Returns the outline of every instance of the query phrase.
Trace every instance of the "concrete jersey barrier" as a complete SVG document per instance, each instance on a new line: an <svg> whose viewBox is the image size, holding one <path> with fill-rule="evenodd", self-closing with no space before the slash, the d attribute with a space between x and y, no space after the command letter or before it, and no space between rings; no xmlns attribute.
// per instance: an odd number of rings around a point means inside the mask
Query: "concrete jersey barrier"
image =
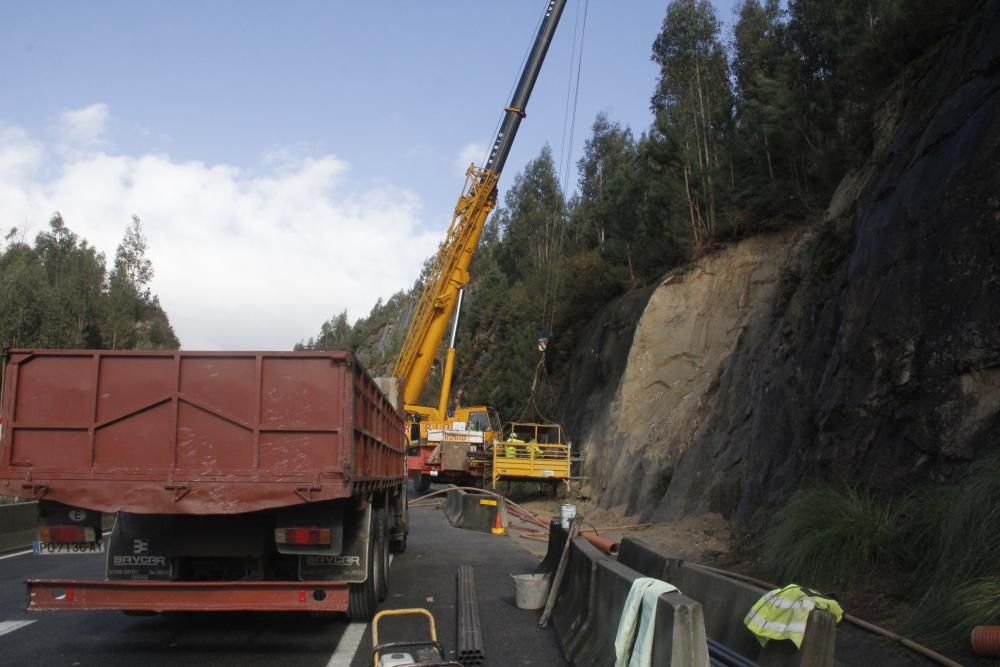
<svg viewBox="0 0 1000 667"><path fill-rule="evenodd" d="M675 585L686 595L701 602L707 636L743 656L765 667L833 667L836 624L833 615L821 610L815 610L810 614L801 648L797 649L791 641L770 641L764 648L743 623L744 616L767 590L686 564L683 560L674 558L635 538L624 538L620 545L619 561L645 575L662 579Z"/></svg>
<svg viewBox="0 0 1000 667"><path fill-rule="evenodd" d="M615 640L623 607L633 582L642 574L594 548L585 538L576 537L570 545L566 572L553 612L553 624L565 658L573 665L582 667L614 665L615 660ZM680 667L701 667L709 664L706 636L701 607L698 602L679 592L661 595L657 603L657 615L654 629L653 664ZM567 536L558 522L551 522L549 552L540 569L551 571L555 569Z"/></svg>
<svg viewBox="0 0 1000 667"><path fill-rule="evenodd" d="M495 524L498 510L506 523L506 519L503 515L502 501L489 494L481 493L472 493L458 489L447 492L444 504L442 508L451 526L490 533Z"/></svg>

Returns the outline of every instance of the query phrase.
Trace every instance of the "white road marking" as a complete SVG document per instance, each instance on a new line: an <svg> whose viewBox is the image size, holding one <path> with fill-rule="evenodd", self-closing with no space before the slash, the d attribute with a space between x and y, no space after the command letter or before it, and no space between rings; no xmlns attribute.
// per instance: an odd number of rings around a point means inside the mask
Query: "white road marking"
<svg viewBox="0 0 1000 667"><path fill-rule="evenodd" d="M357 652L368 625L365 623L351 623L346 628L341 638L335 651L328 662L326 667L350 667L354 657Z"/></svg>
<svg viewBox="0 0 1000 667"><path fill-rule="evenodd" d="M20 621L8 621L0 622L0 636L4 635L36 622L33 620L22 620Z"/></svg>
<svg viewBox="0 0 1000 667"><path fill-rule="evenodd" d="M364 623L351 623L345 630L335 651L328 662L326 667L350 667L359 648L368 625ZM394 554L389 554L389 565L391 566L394 558Z"/></svg>

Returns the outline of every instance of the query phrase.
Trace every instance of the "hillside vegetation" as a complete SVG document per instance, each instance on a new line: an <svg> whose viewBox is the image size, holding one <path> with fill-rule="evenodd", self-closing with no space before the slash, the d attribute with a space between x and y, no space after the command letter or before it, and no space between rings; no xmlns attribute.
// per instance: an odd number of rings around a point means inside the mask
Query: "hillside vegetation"
<svg viewBox="0 0 1000 667"><path fill-rule="evenodd" d="M69 229L59 213L50 218L48 231L40 232L30 245L15 228L6 233L0 254L0 349L10 347L125 349L178 349L179 342L158 299L148 288L153 276L153 265L146 255L146 242L139 219L134 217L115 253L112 268L108 271L104 254Z"/></svg>
<svg viewBox="0 0 1000 667"><path fill-rule="evenodd" d="M735 239L796 225L819 218L846 171L864 162L879 135L876 111L884 90L907 63L920 56L955 26L975 2L880 0L792 0L784 10L778 0L746 0L737 6L732 34L724 34L712 4L706 0L672 0L650 54L661 70L649 101L654 122L637 133L602 114L595 119L577 167L576 192L567 198L548 145L519 173L503 180L503 200L489 221L473 264L460 329L454 400L494 404L507 419L523 410L539 359L535 341L544 334L550 338L537 398L543 412L554 414L569 361L595 313L616 296L656 283L665 273ZM352 325L343 312L323 324L318 334L296 347L323 349L355 349L375 375L391 372L421 280L412 289L395 295ZM439 380L435 375L425 392L433 401Z"/></svg>

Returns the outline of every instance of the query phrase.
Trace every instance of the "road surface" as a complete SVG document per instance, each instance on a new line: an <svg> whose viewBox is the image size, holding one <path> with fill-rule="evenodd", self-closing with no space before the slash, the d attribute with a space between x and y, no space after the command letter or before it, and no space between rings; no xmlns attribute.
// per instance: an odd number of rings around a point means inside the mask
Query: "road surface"
<svg viewBox="0 0 1000 667"><path fill-rule="evenodd" d="M22 553L0 556L0 664L67 667L162 666L167 665L237 667L280 664L284 667L360 667L370 665L371 628L366 624L318 619L298 614L215 613L170 614L150 617L129 617L117 612L25 612L25 578L103 578L104 556L37 556ZM441 641L448 650L455 649L457 569L463 563L474 567L488 665L564 665L553 631L537 628L537 613L516 609L509 573L531 572L538 561L511 542L511 538L452 528L438 509L412 510L408 552L395 556L390 571L390 596L379 608L428 607L436 616ZM423 627L402 621L385 628L392 640L407 639Z"/></svg>

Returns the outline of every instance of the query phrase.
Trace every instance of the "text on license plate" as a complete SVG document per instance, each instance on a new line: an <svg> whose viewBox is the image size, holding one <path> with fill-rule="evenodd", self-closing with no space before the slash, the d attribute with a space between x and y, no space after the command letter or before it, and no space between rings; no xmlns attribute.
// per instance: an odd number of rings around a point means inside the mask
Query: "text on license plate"
<svg viewBox="0 0 1000 667"><path fill-rule="evenodd" d="M38 541L34 542L33 550L36 555L88 554L101 553L105 552L104 544L103 540L95 542L73 543L46 543Z"/></svg>

